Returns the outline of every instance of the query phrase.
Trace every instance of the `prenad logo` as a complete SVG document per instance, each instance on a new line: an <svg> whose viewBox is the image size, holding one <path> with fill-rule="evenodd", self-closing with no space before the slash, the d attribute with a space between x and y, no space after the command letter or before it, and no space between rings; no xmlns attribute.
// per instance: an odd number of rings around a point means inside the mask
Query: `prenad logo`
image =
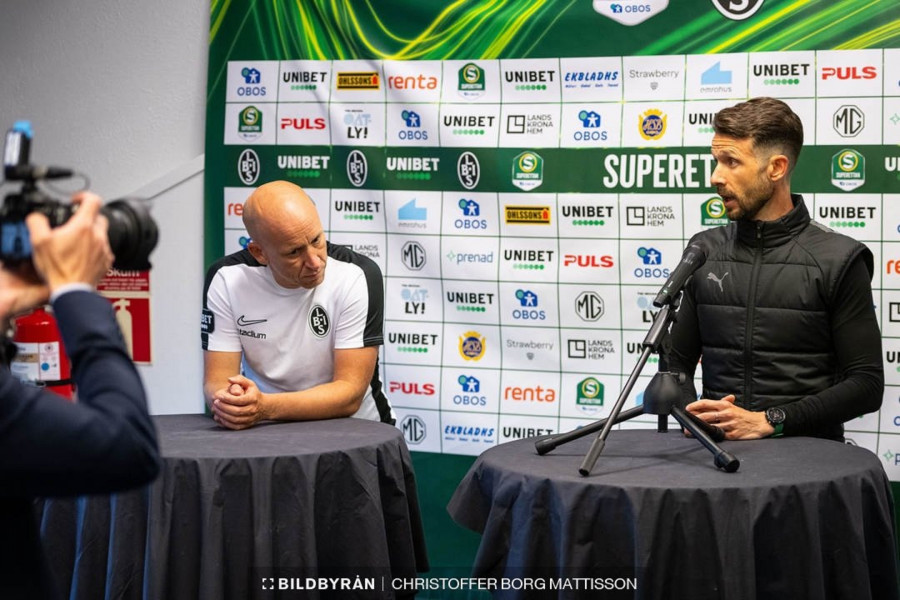
<svg viewBox="0 0 900 600"><path fill-rule="evenodd" d="M238 161L238 174L242 182L246 185L253 185L258 179L260 172L260 162L258 156L254 150L250 149L245 149L240 155Z"/></svg>
<svg viewBox="0 0 900 600"><path fill-rule="evenodd" d="M358 150L353 150L348 156L346 166L346 170L348 178L351 184L356 187L361 187L366 183L368 167L367 166L367 160L364 154Z"/></svg>
<svg viewBox="0 0 900 600"><path fill-rule="evenodd" d="M423 246L418 241L409 241L404 244L401 250L401 259L403 263L408 269L416 271L420 270L426 265L426 252Z"/></svg>
<svg viewBox="0 0 900 600"><path fill-rule="evenodd" d="M308 321L310 329L316 337L322 338L329 333L330 323L326 310L319 304L313 306L309 313Z"/></svg>
<svg viewBox="0 0 900 600"><path fill-rule="evenodd" d="M471 152L466 151L460 155L457 166L458 176L461 185L468 190L475 188L478 184L480 177L480 165L476 156Z"/></svg>
<svg viewBox="0 0 900 600"><path fill-rule="evenodd" d="M711 0L714 6L724 16L732 20L744 20L750 17L760 9L765 0Z"/></svg>
<svg viewBox="0 0 900 600"><path fill-rule="evenodd" d="M469 331L459 337L459 351L461 356L465 360L479 361L483 356L486 350L486 342L484 337L477 331Z"/></svg>

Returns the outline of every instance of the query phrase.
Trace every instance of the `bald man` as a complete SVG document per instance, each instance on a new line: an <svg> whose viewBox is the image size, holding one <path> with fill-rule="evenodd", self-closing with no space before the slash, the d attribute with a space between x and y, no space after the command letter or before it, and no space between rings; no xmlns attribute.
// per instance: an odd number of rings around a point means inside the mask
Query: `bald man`
<svg viewBox="0 0 900 600"><path fill-rule="evenodd" d="M245 202L243 220L251 239L246 249L220 259L210 267L206 277L201 338L204 351L204 395L216 422L229 429L245 429L262 420L311 420L353 416L394 424L394 417L378 376L378 348L383 342L383 287L381 271L373 261L344 247L328 243L314 203L300 187L282 180L260 186Z"/></svg>

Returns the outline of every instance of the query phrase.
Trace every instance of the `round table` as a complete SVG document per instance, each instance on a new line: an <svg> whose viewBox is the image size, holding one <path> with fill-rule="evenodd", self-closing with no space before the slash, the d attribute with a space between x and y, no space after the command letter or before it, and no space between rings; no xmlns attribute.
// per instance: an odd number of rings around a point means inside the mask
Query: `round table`
<svg viewBox="0 0 900 600"><path fill-rule="evenodd" d="M280 585L306 586L306 577L359 577L376 580L377 589L342 593L339 597L383 598L382 577L411 577L428 568L413 471L402 433L392 426L372 421L352 419L283 423L263 423L243 431L224 430L205 415L154 416L164 465L158 479L149 488L120 494L64 499L49 499L39 502L45 551L63 594L70 598L180 598L239 599L284 597ZM331 591L307 590L300 593L303 598L335 597Z"/></svg>
<svg viewBox="0 0 900 600"><path fill-rule="evenodd" d="M726 473L714 467L711 453L679 432L661 433L648 430L613 430L591 476L581 477L577 469L595 436L586 436L539 457L530 438L499 445L481 454L457 489L447 508L456 522L483 534L472 576L503 578L634 578L637 587L611 596L647 599L753 599L844 598L851 600L898 598L897 559L891 487L878 458L867 450L827 440L807 438L779 438L721 444L742 461L737 473ZM544 592L559 598L596 598L596 590ZM497 597L533 598L535 593L511 590Z"/></svg>

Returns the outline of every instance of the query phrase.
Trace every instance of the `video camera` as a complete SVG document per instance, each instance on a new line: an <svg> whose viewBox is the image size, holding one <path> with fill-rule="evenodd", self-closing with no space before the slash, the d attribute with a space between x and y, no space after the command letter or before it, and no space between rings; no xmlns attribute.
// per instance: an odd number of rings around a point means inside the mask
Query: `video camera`
<svg viewBox="0 0 900 600"><path fill-rule="evenodd" d="M75 208L70 204L52 199L36 188L39 180L67 178L74 176L73 170L54 167L37 167L29 164L30 148L32 136L31 124L27 121L17 121L7 134L4 155L4 173L6 181L23 181L22 188L18 193L7 194L0 209L0 260L5 265L14 266L31 261L31 245L25 217L32 212L39 212L47 216L51 227L57 227L65 223L74 213ZM111 249L115 257L113 267L122 270L150 270L149 256L158 241L158 229L143 201L132 199L120 199L105 204L100 211L108 220L108 237Z"/></svg>

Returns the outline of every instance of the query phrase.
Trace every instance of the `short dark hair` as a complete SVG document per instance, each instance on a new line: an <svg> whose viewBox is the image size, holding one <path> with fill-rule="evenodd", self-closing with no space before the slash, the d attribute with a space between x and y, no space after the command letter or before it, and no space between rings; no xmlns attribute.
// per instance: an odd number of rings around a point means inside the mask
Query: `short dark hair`
<svg viewBox="0 0 900 600"><path fill-rule="evenodd" d="M786 103L770 97L758 97L718 111L712 124L716 133L739 139L751 139L755 149L761 148L776 149L787 156L790 162L789 170L793 170L797 162L803 143L803 129L802 122Z"/></svg>

